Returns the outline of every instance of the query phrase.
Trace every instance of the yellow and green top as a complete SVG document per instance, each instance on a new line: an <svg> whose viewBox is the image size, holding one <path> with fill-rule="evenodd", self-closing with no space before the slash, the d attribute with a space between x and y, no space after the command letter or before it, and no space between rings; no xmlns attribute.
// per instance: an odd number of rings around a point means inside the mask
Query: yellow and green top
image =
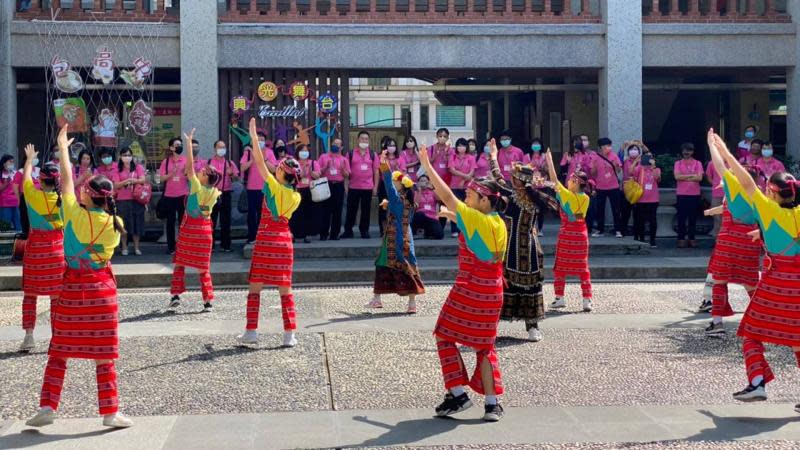
<svg viewBox="0 0 800 450"><path fill-rule="evenodd" d="M23 192L28 213L31 228L33 229L49 231L63 229L64 225L60 210L57 204L58 196L56 192L42 190L36 187L31 179L23 180Z"/></svg>
<svg viewBox="0 0 800 450"><path fill-rule="evenodd" d="M202 217L208 219L211 215L212 210L218 199L221 193L216 187L203 186L200 182L196 175L189 178L190 192L187 199L186 212L191 218L198 218Z"/></svg>
<svg viewBox="0 0 800 450"><path fill-rule="evenodd" d="M727 207L733 218L742 223L751 225L756 223L756 219L753 208L753 203L752 199L744 190L736 177L730 171L726 171L723 175L723 189Z"/></svg>
<svg viewBox="0 0 800 450"><path fill-rule="evenodd" d="M75 269L96 269L103 268L112 257L115 249L118 245L120 240L120 235L113 226L113 216L98 208L84 208L79 205L74 192L64 192L62 196L62 205L61 210L64 222L64 249L68 267Z"/></svg>
<svg viewBox="0 0 800 450"><path fill-rule="evenodd" d="M476 256L480 260L484 262L495 262L503 260L507 246L507 231L505 223L501 217L495 212L487 214L481 212L468 206L463 202L459 202L456 211L457 225L463 235L466 245Z"/></svg>
<svg viewBox="0 0 800 450"><path fill-rule="evenodd" d="M557 199L563 211L569 222L574 222L585 218L589 207L590 199L588 195L584 193L575 193L566 188L562 183L558 182L556 184L556 189Z"/></svg>
<svg viewBox="0 0 800 450"><path fill-rule="evenodd" d="M264 198L266 205L270 212L273 220L278 221L282 219L289 220L300 204L301 198L300 194L292 188L288 186L281 185L272 174L268 174L263 187Z"/></svg>

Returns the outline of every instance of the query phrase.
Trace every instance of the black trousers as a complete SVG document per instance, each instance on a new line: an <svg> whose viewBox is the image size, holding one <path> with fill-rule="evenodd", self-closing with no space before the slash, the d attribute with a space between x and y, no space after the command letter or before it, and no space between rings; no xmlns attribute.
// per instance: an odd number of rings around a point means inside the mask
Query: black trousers
<svg viewBox="0 0 800 450"><path fill-rule="evenodd" d="M444 232L439 220L427 217L423 212L416 212L413 217L412 222L412 230L415 232L420 229L424 230L424 237L427 239L435 239L439 240L444 238Z"/></svg>
<svg viewBox="0 0 800 450"><path fill-rule="evenodd" d="M465 189L461 189L453 188L452 191L457 198L462 201L464 201L466 197L466 191ZM451 233L458 233L459 231L456 223L451 221L450 223Z"/></svg>
<svg viewBox="0 0 800 450"><path fill-rule="evenodd" d="M318 234L316 224L318 220L315 213L317 203L312 202L310 188L300 188L296 191L301 194L301 201L299 207L293 214L290 220L290 228L294 238L301 239Z"/></svg>
<svg viewBox="0 0 800 450"><path fill-rule="evenodd" d="M701 197L698 195L678 195L676 207L677 209L677 236L678 240L685 240L687 236L689 240L694 240L696 232L696 220Z"/></svg>
<svg viewBox="0 0 800 450"><path fill-rule="evenodd" d="M167 242L169 251L174 253L176 244L176 223L179 225L182 221L185 209L186 196L181 196L179 197L166 197L165 203L168 212L166 221L167 231Z"/></svg>
<svg viewBox="0 0 800 450"><path fill-rule="evenodd" d="M652 246L656 244L657 223L657 214L658 202L652 203L639 203L633 205L634 215L634 239L644 242L645 238L645 224L649 224L649 242Z"/></svg>
<svg viewBox="0 0 800 450"><path fill-rule="evenodd" d="M256 240L256 238L261 216L263 197L263 191L259 190L247 190L248 209L247 216L247 225L248 229L247 238L248 243Z"/></svg>
<svg viewBox="0 0 800 450"><path fill-rule="evenodd" d="M596 205L597 203L595 197L589 197L589 203L586 215L585 221L587 228L587 230L590 234L596 227L595 220L596 222Z"/></svg>
<svg viewBox="0 0 800 450"><path fill-rule="evenodd" d="M607 199L610 202L611 206L614 228L614 232L621 232L623 231L620 218L621 214L620 207L621 209L622 192L618 189L614 189L610 190L598 190L595 196L592 200L595 204L595 217L597 225L597 229L603 234L605 231L605 208Z"/></svg>
<svg viewBox="0 0 800 450"><path fill-rule="evenodd" d="M216 230L217 224L220 223L220 240L222 249L227 250L231 250L231 219L232 197L232 191L225 191L220 195L219 199L212 209L211 220L212 218L212 230Z"/></svg>
<svg viewBox="0 0 800 450"><path fill-rule="evenodd" d="M388 212L388 211L384 209L379 207L378 210L378 216L380 235L383 236L385 224ZM381 201L388 198L386 188L384 184L382 177L379 181L378 194L378 203L380 204Z"/></svg>
<svg viewBox="0 0 800 450"><path fill-rule="evenodd" d="M24 197L20 189L19 207L20 211L21 237L26 240L30 230L30 225L27 208Z"/></svg>
<svg viewBox="0 0 800 450"><path fill-rule="evenodd" d="M347 206L344 230L344 235L352 235L352 230L355 223L356 215L360 208L359 229L362 234L367 234L369 231L371 210L372 193L372 189L349 189L347 196Z"/></svg>
<svg viewBox="0 0 800 450"><path fill-rule="evenodd" d="M338 239L341 232L341 224L345 190L343 182L329 182L331 197L327 200L319 204L320 228L319 230L320 238L324 240L329 238L334 239Z"/></svg>
<svg viewBox="0 0 800 450"><path fill-rule="evenodd" d="M620 214L620 223L622 227L622 233L627 236L630 235L629 230L629 226L631 218L633 214L634 206L636 205L631 205L623 196L621 203Z"/></svg>

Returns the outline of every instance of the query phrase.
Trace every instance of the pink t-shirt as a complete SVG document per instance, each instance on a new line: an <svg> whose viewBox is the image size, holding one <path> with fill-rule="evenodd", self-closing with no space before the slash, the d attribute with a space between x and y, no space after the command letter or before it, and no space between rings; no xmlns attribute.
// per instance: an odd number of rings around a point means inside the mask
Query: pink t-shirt
<svg viewBox="0 0 800 450"><path fill-rule="evenodd" d="M761 158L748 153L748 154L739 160L741 164L748 166L757 166Z"/></svg>
<svg viewBox="0 0 800 450"><path fill-rule="evenodd" d="M186 160L185 156L178 156L177 160L172 157L163 160L160 166L159 173L166 183L164 194L166 197L173 198L184 196L189 193L189 185L185 174ZM167 170L167 162L169 166L169 173Z"/></svg>
<svg viewBox="0 0 800 450"><path fill-rule="evenodd" d="M546 158L540 154L535 153L531 156L525 155L528 160L527 164L528 164L534 169L544 173L547 171L545 167L546 167Z"/></svg>
<svg viewBox="0 0 800 450"><path fill-rule="evenodd" d="M116 174L118 167L116 163L113 163L107 166L98 166L96 169L96 174L107 177L109 180L113 180Z"/></svg>
<svg viewBox="0 0 800 450"><path fill-rule="evenodd" d="M122 172L118 170L114 172L114 178L111 180L115 183L119 183L129 179L139 179L145 176L145 169L141 164L137 164L134 171L132 172L127 168L123 168ZM117 200L121 201L126 200L133 200L133 192L135 185L130 186L125 188L121 188L117 190Z"/></svg>
<svg viewBox="0 0 800 450"><path fill-rule="evenodd" d="M433 219L437 219L438 209L438 202L435 193L430 189L421 189L415 193L415 202L417 203L418 207L417 211L422 213L427 217Z"/></svg>
<svg viewBox="0 0 800 450"><path fill-rule="evenodd" d="M93 176L97 174L96 170L90 167L86 168L80 167L75 167L75 176L74 180L77 181L84 174L88 171L92 172L89 177ZM76 182L75 189L76 197L80 198L80 191L84 182L79 186Z"/></svg>
<svg viewBox="0 0 800 450"><path fill-rule="evenodd" d="M19 200L17 196L14 192L14 185L20 186L22 175L18 172L13 172L9 173L4 170L2 173L2 181L8 183L0 192L0 207L19 207Z"/></svg>
<svg viewBox="0 0 800 450"><path fill-rule="evenodd" d="M674 175L693 175L702 176L704 171L701 163L697 160L693 158L686 160L682 159L675 162L674 167ZM700 181L677 181L676 195L680 195L693 196L700 195Z"/></svg>
<svg viewBox="0 0 800 450"><path fill-rule="evenodd" d="M643 192L642 196L639 201L639 203L658 203L660 199L658 184L661 176L661 171L659 168L645 167L646 168L638 167L634 174L636 180L642 182Z"/></svg>
<svg viewBox="0 0 800 450"><path fill-rule="evenodd" d="M712 198L724 198L724 191L721 185L721 177L717 172L714 166L713 162L709 162L706 169L705 173L707 178L709 179L712 186Z"/></svg>
<svg viewBox="0 0 800 450"><path fill-rule="evenodd" d="M448 164L454 151L451 147L443 147L436 144L429 149L429 153L431 156L431 162L436 173L447 182L450 176L448 168Z"/></svg>
<svg viewBox="0 0 800 450"><path fill-rule="evenodd" d="M349 160L340 154L325 153L319 157L317 163L318 169L321 173L321 176L327 178L329 182L339 183L343 182L346 176L349 176L350 170Z"/></svg>
<svg viewBox="0 0 800 450"><path fill-rule="evenodd" d="M577 152L570 159L568 153L563 154L560 164L562 166L567 166L567 177L572 176L576 170L580 169L588 174L589 176L590 155Z"/></svg>
<svg viewBox="0 0 800 450"><path fill-rule="evenodd" d="M218 182L215 187L224 192L228 192L233 190L232 176L228 174L228 169L232 170L234 176L239 176L239 171L236 165L233 161L229 161L224 158L216 157L210 158L210 165L214 167L219 172L223 174L223 179Z"/></svg>
<svg viewBox="0 0 800 450"><path fill-rule="evenodd" d="M502 174L505 179L510 179L513 164L519 162L523 162L524 156L525 156L521 149L511 145L508 149L498 149L497 161Z"/></svg>
<svg viewBox="0 0 800 450"><path fill-rule="evenodd" d="M403 165L407 174L407 176L416 182L417 178L417 172L421 166L418 164L410 167L408 165L417 163L419 159L414 150L410 150L406 149L401 154L399 158Z"/></svg>
<svg viewBox="0 0 800 450"><path fill-rule="evenodd" d="M300 176L296 185L297 188L309 188L312 177L312 172L318 171L318 165L314 160L309 158L305 160L298 160L300 167Z"/></svg>
<svg viewBox="0 0 800 450"><path fill-rule="evenodd" d="M400 158L388 158L387 161L392 172L397 171L405 172L406 170L405 162Z"/></svg>
<svg viewBox="0 0 800 450"><path fill-rule="evenodd" d="M738 158L741 159L747 157L750 153L750 143L745 140L743 140L738 143L737 148Z"/></svg>
<svg viewBox="0 0 800 450"><path fill-rule="evenodd" d="M476 161L473 155L467 154L466 153L461 155L453 155L449 163L449 167L462 173L468 174L476 169ZM450 187L454 189L464 189L469 180L470 179L466 178L453 174L450 183Z"/></svg>
<svg viewBox="0 0 800 450"><path fill-rule="evenodd" d="M246 170L247 174L247 183L246 190L252 190L261 191L264 185L264 181L258 169L253 164ZM264 155L265 161L275 166L277 163L274 153L270 147L261 153ZM247 149L240 160L240 166L252 159L251 150Z"/></svg>
<svg viewBox="0 0 800 450"><path fill-rule="evenodd" d="M476 166L474 174L474 178L484 178L489 176L490 168L488 154L484 153L479 156L476 162Z"/></svg>
<svg viewBox="0 0 800 450"><path fill-rule="evenodd" d="M202 159L195 159L193 164L195 173L198 173L204 169L207 165L207 161Z"/></svg>
<svg viewBox="0 0 800 450"><path fill-rule="evenodd" d="M764 173L765 178L768 180L774 173L781 172L785 171L785 167L782 162L774 158L761 158L756 162L756 166L760 168Z"/></svg>
<svg viewBox="0 0 800 450"><path fill-rule="evenodd" d="M359 149L353 149L351 156L349 158L351 171L349 189L370 190L375 188L374 179L374 175L380 166L379 157L370 151L369 149L363 152Z"/></svg>
<svg viewBox="0 0 800 450"><path fill-rule="evenodd" d="M32 169L31 178L34 185L37 189L41 189L40 178L41 169L38 167L33 167ZM22 188L23 178L23 169L19 169L18 172L19 176L14 178L14 183L17 185L19 194L20 196L24 195Z"/></svg>
<svg viewBox="0 0 800 450"><path fill-rule="evenodd" d="M634 163L641 160L638 158L634 159L626 159L623 164L623 179L626 180L634 177Z"/></svg>
<svg viewBox="0 0 800 450"><path fill-rule="evenodd" d="M592 156L593 167L595 172L595 176L596 188L599 190L611 190L620 188L617 176L616 169L621 169L622 165L617 155L613 151L605 155L605 158L612 163L610 164L598 153L593 153Z"/></svg>

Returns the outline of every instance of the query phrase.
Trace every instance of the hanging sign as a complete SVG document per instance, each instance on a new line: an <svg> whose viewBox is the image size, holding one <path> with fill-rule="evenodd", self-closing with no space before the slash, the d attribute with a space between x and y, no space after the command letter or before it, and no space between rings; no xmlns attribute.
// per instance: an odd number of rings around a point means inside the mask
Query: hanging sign
<svg viewBox="0 0 800 450"><path fill-rule="evenodd" d="M122 70L120 76L126 84L127 84L138 90L143 90L145 82L152 72L152 63L142 57L138 57L133 61L134 67L132 70Z"/></svg>
<svg viewBox="0 0 800 450"><path fill-rule="evenodd" d="M277 96L279 92L278 86L274 82L265 81L258 86L257 93L260 99L265 102L270 102L274 100Z"/></svg>
<svg viewBox="0 0 800 450"><path fill-rule="evenodd" d="M300 81L294 81L289 87L289 91L288 95L292 98L297 101L302 101L309 97L310 93L309 89L304 82Z"/></svg>
<svg viewBox="0 0 800 450"><path fill-rule="evenodd" d="M70 132L76 132L81 133L87 131L87 119L86 104L82 98L68 98L66 99L57 99L53 101L55 115L58 126L62 127L68 123Z"/></svg>
<svg viewBox="0 0 800 450"><path fill-rule="evenodd" d="M318 96L317 102L319 111L325 114L330 114L335 112L337 108L338 104L338 100L335 95L334 95L329 92L327 92L319 97Z"/></svg>
<svg viewBox="0 0 800 450"><path fill-rule="evenodd" d="M141 99L135 103L128 116L129 123L134 132L135 133L140 136L144 136L151 132L153 120L153 110Z"/></svg>
<svg viewBox="0 0 800 450"><path fill-rule="evenodd" d="M299 108L292 106L287 106L282 109L276 109L268 105L261 105L259 109L259 117L263 119L268 118L274 118L278 117L283 118L297 118L305 115L306 111L305 108Z"/></svg>
<svg viewBox="0 0 800 450"><path fill-rule="evenodd" d="M113 82L114 74L113 53L106 47L97 50L97 53L93 61L92 77L97 80L101 81L104 85L108 85Z"/></svg>
<svg viewBox="0 0 800 450"><path fill-rule="evenodd" d="M54 83L57 89L66 93L74 93L82 89L84 85L82 80L77 72L71 69L69 62L56 55L51 61L51 66L54 76Z"/></svg>
<svg viewBox="0 0 800 450"><path fill-rule="evenodd" d="M246 97L242 96L236 96L231 99L230 103L230 107L233 113L243 112L249 110L252 102Z"/></svg>
<svg viewBox="0 0 800 450"><path fill-rule="evenodd" d="M93 141L93 146L106 147L117 147L117 132L119 125L119 121L116 116L116 114L106 107L100 111L92 128L94 132Z"/></svg>

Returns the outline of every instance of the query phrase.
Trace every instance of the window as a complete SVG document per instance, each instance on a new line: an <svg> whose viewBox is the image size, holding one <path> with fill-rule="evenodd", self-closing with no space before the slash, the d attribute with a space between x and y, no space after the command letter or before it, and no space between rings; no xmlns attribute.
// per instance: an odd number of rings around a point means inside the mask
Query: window
<svg viewBox="0 0 800 450"><path fill-rule="evenodd" d="M364 126L369 127L394 127L394 105L364 105Z"/></svg>
<svg viewBox="0 0 800 450"><path fill-rule="evenodd" d="M367 81L367 85L370 86L387 86L390 84L391 78L368 78Z"/></svg>
<svg viewBox="0 0 800 450"><path fill-rule="evenodd" d="M430 130L429 109L429 105L420 105L420 130Z"/></svg>
<svg viewBox="0 0 800 450"><path fill-rule="evenodd" d="M406 104L402 105L401 106L401 112L400 117L401 121L406 119L411 120L411 106ZM411 126L410 123L401 122L401 127Z"/></svg>
<svg viewBox="0 0 800 450"><path fill-rule="evenodd" d="M349 121L350 127L356 127L358 124L358 106L356 105L349 105Z"/></svg>
<svg viewBox="0 0 800 450"><path fill-rule="evenodd" d="M437 127L466 127L466 115L464 106L438 106L436 109L436 121Z"/></svg>

